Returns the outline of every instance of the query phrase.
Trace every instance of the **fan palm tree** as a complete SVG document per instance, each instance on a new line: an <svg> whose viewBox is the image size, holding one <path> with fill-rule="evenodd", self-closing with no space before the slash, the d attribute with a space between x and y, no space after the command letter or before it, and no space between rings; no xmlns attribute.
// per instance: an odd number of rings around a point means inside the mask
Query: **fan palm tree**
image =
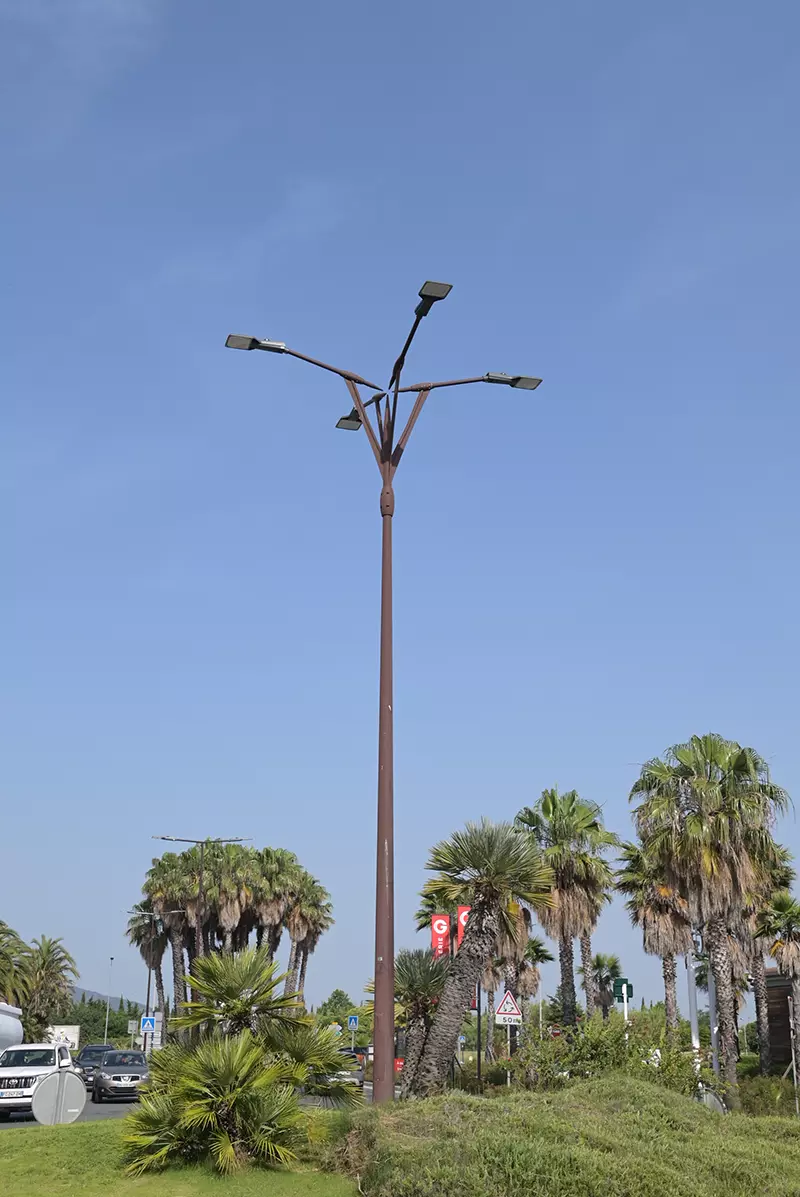
<svg viewBox="0 0 800 1197"><path fill-rule="evenodd" d="M763 892L753 895L743 923L737 930L746 954L755 1002L756 1022L759 1057L759 1068L761 1075L769 1075L771 1067L771 1056L768 1013L768 996L764 958L772 946L769 940L759 936L758 931L761 913L769 907L772 897L780 891L790 890L795 880L795 871L791 862L791 855L786 848L778 843L775 866L766 877L766 887Z"/></svg>
<svg viewBox="0 0 800 1197"><path fill-rule="evenodd" d="M181 1012L171 1020L171 1026L177 1029L201 1028L207 1031L216 1028L226 1035L237 1035L245 1029L259 1035L270 1022L287 1023L300 1012L296 993L279 993L284 976L278 973L278 964L269 958L268 949L246 948L236 955L217 953L194 960L192 972L187 978L192 987L194 999L183 1003Z"/></svg>
<svg viewBox="0 0 800 1197"><path fill-rule="evenodd" d="M126 934L131 944L138 949L147 968L152 971L155 981L157 1009L163 1012L165 1008L165 996L163 974L163 960L168 944L168 936L162 920L153 911L152 903L148 898L135 904L127 927Z"/></svg>
<svg viewBox="0 0 800 1197"><path fill-rule="evenodd" d="M764 908L759 916L757 935L770 943L769 952L776 962L781 973L791 978L795 1058L800 1060L800 905L787 890L774 895L769 905Z"/></svg>
<svg viewBox="0 0 800 1197"><path fill-rule="evenodd" d="M576 1025L573 939L580 936L587 979L587 1015L593 1010L594 995L591 986L591 936L612 881L612 872L602 853L618 843L617 837L603 827L600 808L596 804L582 800L575 790L561 794L555 788L544 790L535 806L523 808L516 817L515 826L537 844L555 877L552 905L543 910L540 920L546 932L558 942L564 1024Z"/></svg>
<svg viewBox="0 0 800 1197"><path fill-rule="evenodd" d="M253 898L253 909L257 946L261 947L265 935L270 953L273 957L278 950L284 927L284 921L297 878L301 871L301 867L294 853L285 850L266 847L257 852L257 876Z"/></svg>
<svg viewBox="0 0 800 1197"><path fill-rule="evenodd" d="M627 897L625 905L633 924L642 930L644 952L661 957L665 996L665 1008L667 1035L672 1041L678 1033L677 967L676 956L690 953L693 947L688 904L675 887L669 884L657 860L650 856L638 844L626 843L622 845L621 868L617 875L616 889Z"/></svg>
<svg viewBox="0 0 800 1197"><path fill-rule="evenodd" d="M715 978L721 1054L729 1106L738 1106L737 1057L734 990L728 927L741 919L752 894L763 889L771 869L775 867L778 851L771 833L775 815L787 807L787 793L771 781L766 763L755 751L712 733L672 747L663 759L647 761L631 791L639 837L646 852L657 860L669 885L675 887L687 901L692 925L701 928Z"/></svg>
<svg viewBox="0 0 800 1197"><path fill-rule="evenodd" d="M520 997L523 1014L523 1022L527 1021L530 1000L536 997L539 991L541 983L540 965L547 962L551 962L555 959L541 938L532 936L528 939L525 949L524 955L517 968L517 984L515 993Z"/></svg>
<svg viewBox="0 0 800 1197"><path fill-rule="evenodd" d="M435 957L430 949L403 949L398 953L395 963L395 1017L397 1022L406 1027L406 1043L405 1062L402 1077L402 1091L404 1095L410 1091L427 1038L430 1031L442 992L450 961L448 957Z"/></svg>
<svg viewBox="0 0 800 1197"><path fill-rule="evenodd" d="M323 925L331 910L329 894L319 882L305 870L301 870L296 879L296 884L290 896L285 917L285 926L289 933L291 945L286 977L286 993L296 993L298 989L301 960L301 946L316 925ZM324 923L318 923L321 917ZM328 913L320 915L323 910Z"/></svg>
<svg viewBox="0 0 800 1197"><path fill-rule="evenodd" d="M591 982L602 1010L603 1019L607 1020L609 1016L609 1011L614 1002L613 982L621 977L621 968L618 956L598 953L591 960ZM583 965L579 971L586 981Z"/></svg>
<svg viewBox="0 0 800 1197"><path fill-rule="evenodd" d="M191 859L188 853L165 852L160 858L154 859L146 877L143 889L146 898L163 923L171 949L173 980L173 1008L177 1011L186 999L185 977L186 973L185 940L187 929L187 917L185 911L189 902L197 894Z"/></svg>
<svg viewBox="0 0 800 1197"><path fill-rule="evenodd" d="M332 904L324 896L326 892L320 885L319 889L317 905L311 912L308 921L308 931L298 947L300 961L298 987L299 1001L301 1006L305 1006L304 991L309 957L315 950L321 937L334 923L332 915Z"/></svg>
<svg viewBox="0 0 800 1197"><path fill-rule="evenodd" d="M550 901L553 875L534 840L518 835L510 823L495 824L484 818L479 824L470 824L433 848L426 866L435 875L426 885L423 892L451 905L468 905L472 908L462 943L449 968L434 1022L429 1032L411 1088L414 1096L424 1096L440 1090L455 1052L464 1012L469 1006L478 981L501 936L513 937L517 929L517 906L524 904L541 912Z"/></svg>

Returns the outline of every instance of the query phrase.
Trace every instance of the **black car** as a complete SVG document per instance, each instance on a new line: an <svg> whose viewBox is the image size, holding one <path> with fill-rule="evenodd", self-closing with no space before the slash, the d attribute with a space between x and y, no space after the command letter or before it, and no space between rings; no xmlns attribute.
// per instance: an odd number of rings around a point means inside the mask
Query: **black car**
<svg viewBox="0 0 800 1197"><path fill-rule="evenodd" d="M105 1053L116 1049L111 1044L96 1044L85 1046L74 1060L74 1067L82 1077L87 1088L93 1088L94 1075L100 1064Z"/></svg>

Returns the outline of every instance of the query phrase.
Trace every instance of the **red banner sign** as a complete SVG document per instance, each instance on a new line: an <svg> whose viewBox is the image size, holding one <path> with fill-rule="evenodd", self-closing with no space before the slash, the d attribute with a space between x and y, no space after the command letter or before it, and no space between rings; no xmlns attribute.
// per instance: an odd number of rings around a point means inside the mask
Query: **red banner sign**
<svg viewBox="0 0 800 1197"><path fill-rule="evenodd" d="M431 937L432 949L434 957L440 957L450 955L450 917L445 914L434 914L431 920Z"/></svg>
<svg viewBox="0 0 800 1197"><path fill-rule="evenodd" d="M466 926L471 908L467 906L458 906L458 912L457 944L460 948L464 935Z"/></svg>

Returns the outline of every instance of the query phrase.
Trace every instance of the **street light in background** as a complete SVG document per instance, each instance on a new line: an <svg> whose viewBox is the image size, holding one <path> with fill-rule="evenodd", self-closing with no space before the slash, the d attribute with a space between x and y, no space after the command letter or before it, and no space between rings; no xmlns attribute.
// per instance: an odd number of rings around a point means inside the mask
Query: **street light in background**
<svg viewBox="0 0 800 1197"><path fill-rule="evenodd" d="M204 900L204 850L206 844L230 844L250 842L250 838L235 837L206 839L202 840L190 838L156 835L153 839L170 842L191 844L199 847L198 907L196 919L195 938L195 955L200 959L204 954L204 950L202 931L202 920Z"/></svg>
<svg viewBox="0 0 800 1197"><path fill-rule="evenodd" d="M232 334L226 339L227 348L287 354L343 378L353 404L349 414L340 418L335 427L349 431L364 430L381 474L380 508L382 519L382 567L380 659L375 959L374 1030L374 1102L390 1101L394 1096L394 917L392 601L392 521L395 503L393 479L411 433L429 394L435 389L478 383L502 384L520 390L534 390L542 380L528 376L488 373L473 377L401 387L400 382L406 356L421 321L451 291L451 284L428 281L421 287L412 328L396 361L385 390L356 374L310 357L288 347L284 342ZM396 436L399 395L408 393L416 396L402 433ZM364 401L359 386L376 393ZM374 405L375 428L367 409Z"/></svg>
<svg viewBox="0 0 800 1197"><path fill-rule="evenodd" d="M107 997L104 1038L104 1043L108 1043L108 1030L110 1006L110 996L112 972L114 957L110 956Z"/></svg>

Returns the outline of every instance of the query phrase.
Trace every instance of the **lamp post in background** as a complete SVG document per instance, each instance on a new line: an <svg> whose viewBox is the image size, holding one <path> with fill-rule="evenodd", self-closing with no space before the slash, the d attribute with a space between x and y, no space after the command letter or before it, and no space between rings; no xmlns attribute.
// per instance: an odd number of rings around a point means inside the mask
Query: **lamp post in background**
<svg viewBox="0 0 800 1197"><path fill-rule="evenodd" d="M202 930L203 923L202 919L204 902L204 852L206 844L230 844L250 842L249 838L236 837L230 838L196 839L161 835L151 837L158 840L176 843L184 843L199 846L198 903L195 932L195 956L201 959L204 954L204 948Z"/></svg>
<svg viewBox="0 0 800 1197"><path fill-rule="evenodd" d="M435 389L477 383L504 384L520 390L534 390L542 380L526 376L490 373L468 378L399 386L406 356L421 321L451 291L451 284L428 281L421 287L414 322L384 390L351 371L343 370L289 348L284 342L232 334L226 339L227 348L287 354L343 378L353 403L352 410L335 424L338 429L357 431L363 427L381 475L380 505L382 533L377 838L376 888L373 1100L378 1103L394 1099L394 863L393 802L393 664L392 641L392 522L395 504L393 480L414 426L429 395ZM400 394L411 394L415 398L403 430L395 435ZM375 392L369 399L363 400L359 387ZM369 407L374 407L375 428L370 419Z"/></svg>
<svg viewBox="0 0 800 1197"><path fill-rule="evenodd" d="M108 984L106 1010L104 1037L104 1043L108 1043L108 1031L110 1007L110 994L112 973L114 958L112 955L109 959L109 967Z"/></svg>

